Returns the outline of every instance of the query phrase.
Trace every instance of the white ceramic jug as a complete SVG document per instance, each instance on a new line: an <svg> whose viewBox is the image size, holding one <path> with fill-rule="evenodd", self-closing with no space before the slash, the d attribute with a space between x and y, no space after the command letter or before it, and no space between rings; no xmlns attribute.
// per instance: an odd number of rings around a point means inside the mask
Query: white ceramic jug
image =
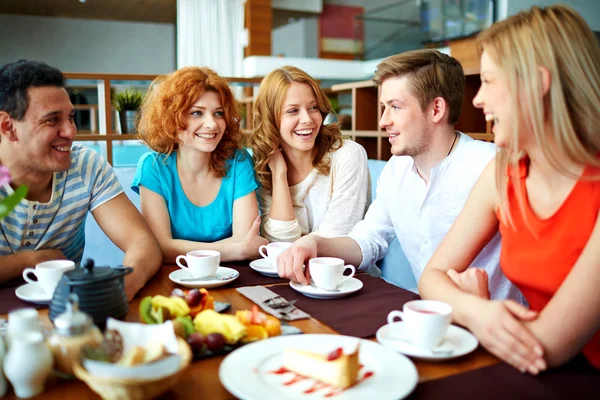
<svg viewBox="0 0 600 400"><path fill-rule="evenodd" d="M4 371L7 378L11 383L17 397L23 398L27 398L35 396L43 392L45 382L51 372L53 362L51 353L46 344L42 333L33 331L25 333L17 337L13 337L9 351L4 360Z"/></svg>

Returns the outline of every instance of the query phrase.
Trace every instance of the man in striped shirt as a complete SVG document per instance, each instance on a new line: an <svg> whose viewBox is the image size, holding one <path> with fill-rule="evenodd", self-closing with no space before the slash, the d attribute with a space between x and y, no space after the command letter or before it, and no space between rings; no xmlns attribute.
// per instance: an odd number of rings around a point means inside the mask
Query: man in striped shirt
<svg viewBox="0 0 600 400"><path fill-rule="evenodd" d="M123 264L134 268L134 272L125 279L126 292L130 300L162 264L162 255L158 244L136 207L129 201L109 164L96 151L72 144L77 130L73 120L74 108L64 87L64 77L59 70L39 62L21 60L4 66L0 70L0 164L8 167L14 181L0 188L0 198L6 197L17 185L25 184L29 189L28 194L6 218L0 220L0 283L20 276L23 270L44 261L56 259L69 259L80 263L84 247L85 220L89 210L109 238L126 253Z"/></svg>

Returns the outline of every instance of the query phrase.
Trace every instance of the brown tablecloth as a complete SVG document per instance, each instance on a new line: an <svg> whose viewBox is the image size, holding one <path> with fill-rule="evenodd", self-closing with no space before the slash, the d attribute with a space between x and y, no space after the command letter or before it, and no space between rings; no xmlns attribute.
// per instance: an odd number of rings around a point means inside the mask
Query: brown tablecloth
<svg viewBox="0 0 600 400"><path fill-rule="evenodd" d="M271 290L288 300L297 299L295 305L323 323L329 326L341 334L365 338L373 337L378 329L387 323L387 316L391 310L400 310L405 302L421 298L416 294L388 283L382 279L373 277L366 274L354 276L363 282L364 286L360 291L344 298L326 300L309 298L291 288L289 285L285 285L270 287Z"/></svg>
<svg viewBox="0 0 600 400"><path fill-rule="evenodd" d="M240 272L240 276L234 281L226 286L227 287L235 288L239 287L261 285L267 285L279 283L288 282L287 280L265 276L250 268L249 261L242 261L240 262L234 262L222 263L221 265L225 267L233 268Z"/></svg>
<svg viewBox="0 0 600 400"><path fill-rule="evenodd" d="M15 309L26 307L32 307L38 309L43 308L47 308L49 305L43 305L26 302L21 300L16 296L15 291L18 286L13 287L6 287L0 288L0 314L6 314L11 311Z"/></svg>
<svg viewBox="0 0 600 400"><path fill-rule="evenodd" d="M512 400L523 399L574 399L600 399L600 372L589 365L583 356L580 355L564 366L544 372L537 376L521 373L507 364L502 363L448 377L419 384L409 399L450 399L473 400L486 399Z"/></svg>

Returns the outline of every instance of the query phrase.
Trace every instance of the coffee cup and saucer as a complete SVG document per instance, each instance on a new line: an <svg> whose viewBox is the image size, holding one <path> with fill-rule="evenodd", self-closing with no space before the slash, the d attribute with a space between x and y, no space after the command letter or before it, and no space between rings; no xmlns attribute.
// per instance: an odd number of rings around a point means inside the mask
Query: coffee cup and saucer
<svg viewBox="0 0 600 400"><path fill-rule="evenodd" d="M224 267L220 266L220 252L213 250L196 250L188 252L186 255L179 255L176 259L176 263L180 269L174 271L169 274L169 279L178 284L188 288L212 288L225 285L233 281L239 277L239 272L232 268Z"/></svg>
<svg viewBox="0 0 600 400"><path fill-rule="evenodd" d="M52 260L37 264L34 268L26 268L22 274L23 278L27 283L17 288L15 293L18 298L25 301L38 304L48 304L52 299L55 290L62 276L65 272L75 268L75 262L68 260ZM38 281L32 279L30 275L34 275Z"/></svg>
<svg viewBox="0 0 600 400"><path fill-rule="evenodd" d="M415 358L433 361L438 360L446 360L462 356L472 352L478 347L478 341L473 334L462 328L451 324L451 318L452 310L451 306L443 302L427 300L414 300L404 304L402 311L396 310L389 313L387 318L388 324L381 327L376 334L377 341L386 347L395 351ZM403 320L395 321L397 317Z"/></svg>
<svg viewBox="0 0 600 400"><path fill-rule="evenodd" d="M255 260L250 263L251 268L263 275L271 277L279 277L277 270L277 257L289 248L294 243L288 242L273 242L266 245L261 245L259 248L259 252L262 257L263 258Z"/></svg>
<svg viewBox="0 0 600 400"><path fill-rule="evenodd" d="M312 283L308 285L304 285L294 282L290 282L290 287L308 297L320 299L332 299L344 297L359 291L363 286L363 282L353 277L356 271L354 266L345 264L343 259L331 257L320 257L309 260L309 266ZM350 275L346 276L343 274L345 270L350 270Z"/></svg>

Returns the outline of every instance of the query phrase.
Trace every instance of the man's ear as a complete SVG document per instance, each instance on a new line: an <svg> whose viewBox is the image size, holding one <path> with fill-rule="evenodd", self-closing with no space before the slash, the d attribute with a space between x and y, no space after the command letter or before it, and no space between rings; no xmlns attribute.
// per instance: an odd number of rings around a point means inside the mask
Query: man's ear
<svg viewBox="0 0 600 400"><path fill-rule="evenodd" d="M4 111L0 111L0 141L5 139L10 141L14 141L17 139L16 132L13 120L8 113Z"/></svg>
<svg viewBox="0 0 600 400"><path fill-rule="evenodd" d="M431 110L432 121L435 123L441 122L444 118L446 114L447 110L447 103L442 97L438 97L433 100Z"/></svg>

